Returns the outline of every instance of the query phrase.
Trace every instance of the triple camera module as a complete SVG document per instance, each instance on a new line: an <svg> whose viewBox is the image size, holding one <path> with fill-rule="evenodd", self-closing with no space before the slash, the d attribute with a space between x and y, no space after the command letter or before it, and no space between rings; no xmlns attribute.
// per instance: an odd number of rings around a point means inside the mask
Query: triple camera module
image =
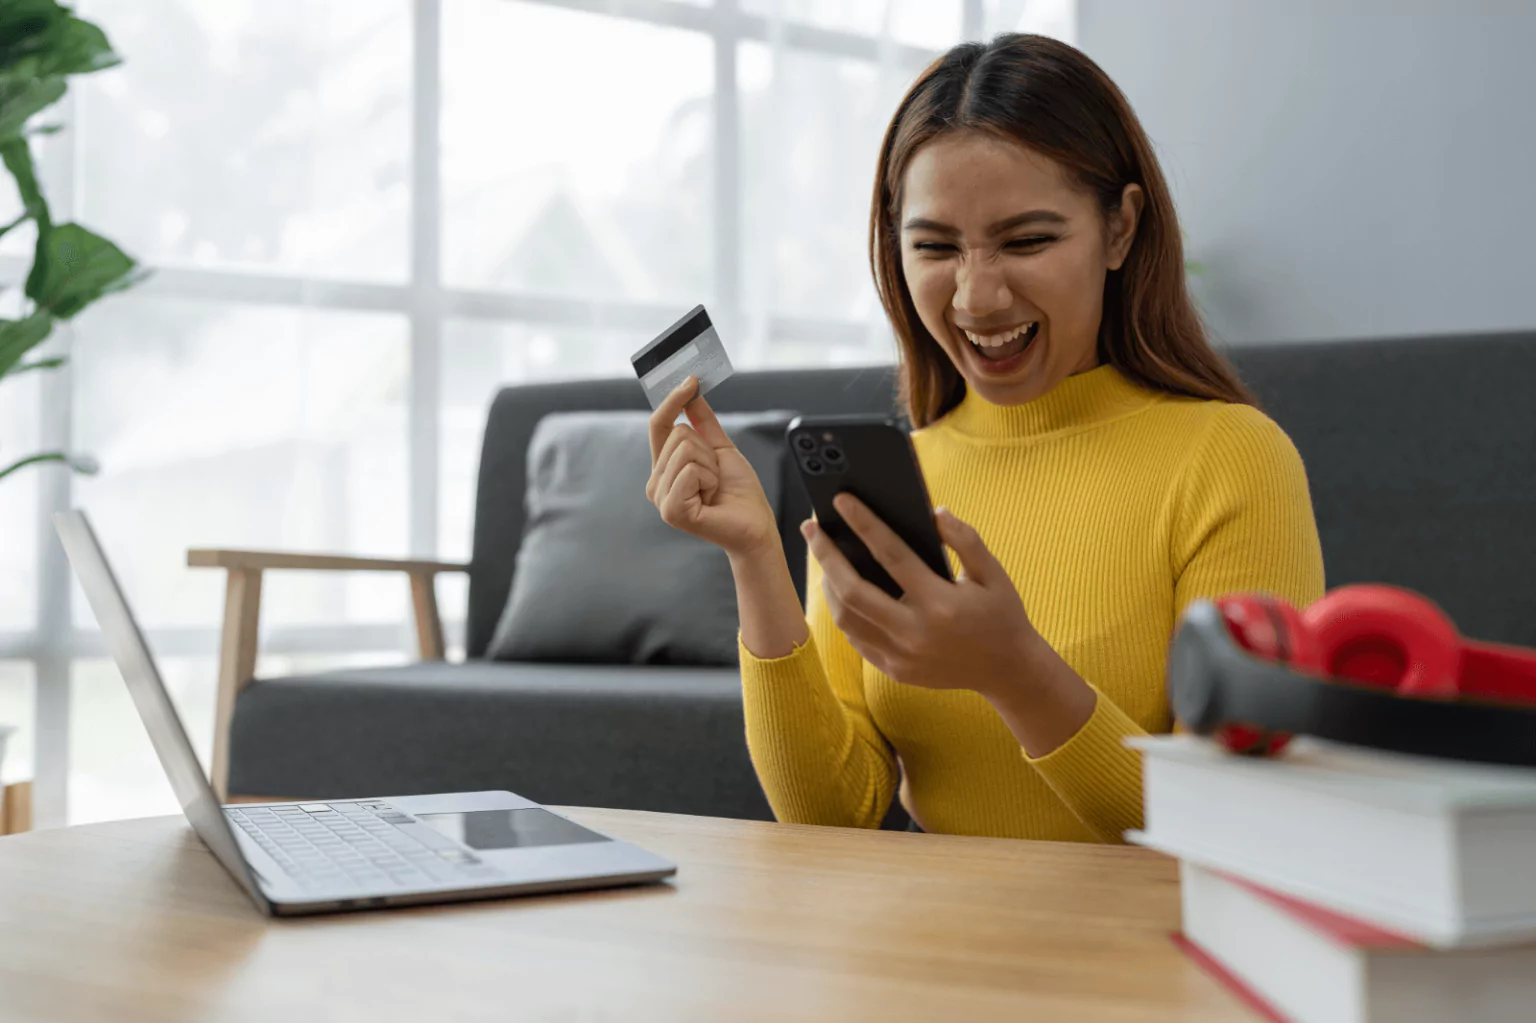
<svg viewBox="0 0 1536 1023"><path fill-rule="evenodd" d="M846 471L846 457L834 434L828 431L819 433L805 431L794 435L793 447L803 470L813 475L842 473Z"/></svg>

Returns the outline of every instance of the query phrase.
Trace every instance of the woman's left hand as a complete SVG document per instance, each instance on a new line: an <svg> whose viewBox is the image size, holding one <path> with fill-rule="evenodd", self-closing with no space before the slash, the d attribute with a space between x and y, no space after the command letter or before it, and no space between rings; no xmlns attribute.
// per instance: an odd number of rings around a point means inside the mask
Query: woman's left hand
<svg viewBox="0 0 1536 1023"><path fill-rule="evenodd" d="M841 517L904 591L899 601L863 578L813 520L802 524L802 531L824 574L824 590L833 620L864 659L896 682L935 689L971 689L987 695L1019 686L1039 657L1044 641L1034 629L1012 580L974 529L941 507L935 517L942 540L957 552L963 569L958 581L950 582L933 571L910 547L858 499L844 492L833 501Z"/></svg>

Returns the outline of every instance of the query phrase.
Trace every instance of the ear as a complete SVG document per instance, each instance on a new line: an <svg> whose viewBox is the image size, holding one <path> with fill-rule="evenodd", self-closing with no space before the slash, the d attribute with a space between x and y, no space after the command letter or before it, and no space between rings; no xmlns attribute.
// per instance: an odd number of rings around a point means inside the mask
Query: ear
<svg viewBox="0 0 1536 1023"><path fill-rule="evenodd" d="M1107 231L1106 264L1108 270L1113 271L1120 269L1128 256L1145 202L1145 196L1140 184L1130 183L1123 188L1119 209L1108 217Z"/></svg>

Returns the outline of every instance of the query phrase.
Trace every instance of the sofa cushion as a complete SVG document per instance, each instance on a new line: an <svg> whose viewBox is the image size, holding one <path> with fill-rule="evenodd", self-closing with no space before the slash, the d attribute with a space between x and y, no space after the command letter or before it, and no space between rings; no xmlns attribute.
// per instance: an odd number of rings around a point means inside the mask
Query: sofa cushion
<svg viewBox="0 0 1536 1023"><path fill-rule="evenodd" d="M745 744L739 674L735 669L483 663L434 662L261 680L246 687L238 698L231 734L230 793L319 799L505 789L554 805L589 805L768 820L773 817L752 768Z"/></svg>
<svg viewBox="0 0 1536 1023"><path fill-rule="evenodd" d="M729 665L737 663L737 614L734 585L727 557L719 548L667 525L644 494L650 471L648 413L624 411L554 413L539 421L529 445L525 528L508 603L486 654L493 659L599 663ZM721 413L721 424L754 469L778 515L787 461L783 434L794 412Z"/></svg>
<svg viewBox="0 0 1536 1023"><path fill-rule="evenodd" d="M497 395L487 415L477 479L465 643L468 658L483 657L508 600L525 519L524 508L527 450L535 426L546 414L559 411L617 409L649 410L639 382L632 378L568 381L507 387ZM710 405L719 413L793 407L803 414L865 413L899 414L892 366L872 366L833 369L739 372L709 394ZM797 524L811 513L799 480L788 474L780 498L789 509L782 535L792 577L803 594L806 549Z"/></svg>

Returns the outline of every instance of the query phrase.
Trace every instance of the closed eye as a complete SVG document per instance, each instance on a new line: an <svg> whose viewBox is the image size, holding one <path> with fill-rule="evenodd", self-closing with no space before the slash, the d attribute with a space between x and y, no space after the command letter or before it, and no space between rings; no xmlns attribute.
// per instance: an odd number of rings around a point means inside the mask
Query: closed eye
<svg viewBox="0 0 1536 1023"><path fill-rule="evenodd" d="M1041 235L1012 239L1004 244L1005 249L1016 252L1029 252L1036 251L1048 244L1058 240L1057 236L1047 235ZM931 258L938 258L952 253L957 250L954 244L929 241L915 242L912 249Z"/></svg>

